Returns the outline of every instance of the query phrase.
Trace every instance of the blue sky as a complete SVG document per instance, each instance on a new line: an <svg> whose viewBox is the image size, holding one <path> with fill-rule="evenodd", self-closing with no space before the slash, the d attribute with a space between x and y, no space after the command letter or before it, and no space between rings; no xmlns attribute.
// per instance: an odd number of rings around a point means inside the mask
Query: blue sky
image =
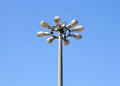
<svg viewBox="0 0 120 86"><path fill-rule="evenodd" d="M77 19L79 22L79 24L84 26L85 30L81 33L83 37L81 40L76 40L72 38L68 38L71 42L69 46L63 46L64 66L64 86L120 86L120 27L120 0L18 0L0 0L0 40L1 38L0 45L0 86L57 86L57 39L51 44L47 44L46 41L47 37L42 38L38 38L36 34L39 31L49 31L39 26L39 22L42 20L46 20L50 25L54 25L53 18L57 15L61 17L61 20L67 22L67 24L73 19Z"/></svg>

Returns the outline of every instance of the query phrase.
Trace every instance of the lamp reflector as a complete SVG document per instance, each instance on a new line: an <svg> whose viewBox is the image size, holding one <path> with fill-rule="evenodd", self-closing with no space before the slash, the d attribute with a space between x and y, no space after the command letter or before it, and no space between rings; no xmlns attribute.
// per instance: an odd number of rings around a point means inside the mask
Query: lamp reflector
<svg viewBox="0 0 120 86"><path fill-rule="evenodd" d="M43 33L45 32L37 32L37 36L42 37L43 37Z"/></svg>
<svg viewBox="0 0 120 86"><path fill-rule="evenodd" d="M64 44L67 45L71 42L67 39L65 38L64 38Z"/></svg>
<svg viewBox="0 0 120 86"><path fill-rule="evenodd" d="M61 25L61 27L65 27L66 25L66 23L64 21Z"/></svg>
<svg viewBox="0 0 120 86"><path fill-rule="evenodd" d="M71 34L71 37L74 37L76 39L81 39L83 37L79 34Z"/></svg>
<svg viewBox="0 0 120 86"><path fill-rule="evenodd" d="M78 21L74 19L74 21L73 19L67 27L69 29L73 27L78 24Z"/></svg>
<svg viewBox="0 0 120 86"><path fill-rule="evenodd" d="M48 38L47 41L46 39L47 43L52 43L53 42L55 38L53 37Z"/></svg>
<svg viewBox="0 0 120 86"><path fill-rule="evenodd" d="M61 21L59 16L55 16L54 19L55 22L58 27L60 25L60 21Z"/></svg>
<svg viewBox="0 0 120 86"><path fill-rule="evenodd" d="M48 32L37 32L37 36L41 37L50 35L50 33Z"/></svg>
<svg viewBox="0 0 120 86"><path fill-rule="evenodd" d="M75 28L71 30L71 32L80 31L81 31L85 28L82 26L79 26L75 27Z"/></svg>
<svg viewBox="0 0 120 86"><path fill-rule="evenodd" d="M52 29L52 28L49 24L44 21L42 21L41 20L40 25L45 28Z"/></svg>

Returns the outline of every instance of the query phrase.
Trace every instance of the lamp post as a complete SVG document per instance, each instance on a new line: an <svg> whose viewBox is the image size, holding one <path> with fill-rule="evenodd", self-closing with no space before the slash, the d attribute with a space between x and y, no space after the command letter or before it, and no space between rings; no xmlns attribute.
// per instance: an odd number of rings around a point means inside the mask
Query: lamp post
<svg viewBox="0 0 120 86"><path fill-rule="evenodd" d="M46 28L50 30L50 32L37 32L37 35L40 37L46 36L50 36L51 37L47 39L48 44L49 43L51 43L55 40L53 39L58 39L58 86L63 86L63 64L62 60L63 62L62 58L63 60L62 55L62 41L64 41L64 44L67 45L71 42L66 38L70 37L74 37L76 39L80 39L83 37L79 34L71 34L71 32L75 32L75 31L79 32L83 30L84 29L83 26L75 26L79 23L78 22L77 20L72 20L66 27L66 22L61 23L60 17L59 16L55 16L54 19L55 24L56 22L56 26L51 26L47 23L45 21L41 21L40 24L43 28ZM59 35L55 35L54 32L57 32L58 34ZM71 29L72 28L74 29Z"/></svg>

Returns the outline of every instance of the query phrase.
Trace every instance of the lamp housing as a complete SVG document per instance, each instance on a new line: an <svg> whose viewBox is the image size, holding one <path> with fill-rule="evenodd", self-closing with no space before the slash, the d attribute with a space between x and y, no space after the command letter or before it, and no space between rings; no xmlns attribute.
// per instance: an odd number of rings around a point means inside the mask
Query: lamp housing
<svg viewBox="0 0 120 86"><path fill-rule="evenodd" d="M61 25L61 27L65 27L66 26L66 22L63 22Z"/></svg>
<svg viewBox="0 0 120 86"><path fill-rule="evenodd" d="M47 42L48 43L52 43L54 41L55 37L51 36L53 37L51 37L46 40Z"/></svg>
<svg viewBox="0 0 120 86"><path fill-rule="evenodd" d="M55 22L57 26L59 26L61 21L59 16L55 16L54 19Z"/></svg>
<svg viewBox="0 0 120 86"><path fill-rule="evenodd" d="M75 28L71 30L71 32L80 31L81 31L85 28L82 26L79 26L75 27Z"/></svg>
<svg viewBox="0 0 120 86"><path fill-rule="evenodd" d="M74 21L73 19L67 27L69 29L73 27L78 24L78 21L74 19Z"/></svg>
<svg viewBox="0 0 120 86"><path fill-rule="evenodd" d="M64 44L67 45L71 42L67 39L65 38L62 40L64 40Z"/></svg>
<svg viewBox="0 0 120 86"><path fill-rule="evenodd" d="M71 34L70 36L75 38L76 39L81 39L83 37L79 34Z"/></svg>
<svg viewBox="0 0 120 86"><path fill-rule="evenodd" d="M52 29L52 28L47 22L43 21L42 21L41 20L40 25L45 28Z"/></svg>
<svg viewBox="0 0 120 86"><path fill-rule="evenodd" d="M48 32L37 32L37 36L41 37L50 35L50 33Z"/></svg>

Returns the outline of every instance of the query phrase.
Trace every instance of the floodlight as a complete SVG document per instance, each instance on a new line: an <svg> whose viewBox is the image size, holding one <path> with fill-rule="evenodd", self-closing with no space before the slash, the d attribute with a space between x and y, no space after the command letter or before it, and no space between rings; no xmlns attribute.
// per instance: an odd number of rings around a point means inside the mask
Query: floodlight
<svg viewBox="0 0 120 86"><path fill-rule="evenodd" d="M74 19L75 20L73 20L67 25L66 26L66 22L61 22L61 20L59 16L55 16L54 19L55 25L51 26L46 22L45 21L41 21L40 24L42 27L50 29L49 30L49 32L37 32L37 35L40 37L46 36L50 36L51 37L47 38L46 42L48 43L52 43L55 39L58 39L58 86L63 86L63 65L62 67L63 63L63 56L62 58L63 51L62 47L63 47L62 45L63 41L65 45L67 45L71 42L68 40L68 37L72 37L76 39L80 39L83 37L79 34L74 34L76 30L77 31L82 31L84 29L83 26L78 26L77 23L78 25L78 21Z"/></svg>
<svg viewBox="0 0 120 86"><path fill-rule="evenodd" d="M79 26L75 27L75 28L71 30L71 32L80 31L81 31L85 28L82 26Z"/></svg>
<svg viewBox="0 0 120 86"><path fill-rule="evenodd" d="M52 43L55 38L56 37L51 36L53 37L51 37L46 40L48 44L49 43Z"/></svg>
<svg viewBox="0 0 120 86"><path fill-rule="evenodd" d="M41 37L50 35L50 33L48 32L37 32L37 36Z"/></svg>
<svg viewBox="0 0 120 86"><path fill-rule="evenodd" d="M42 37L43 37L43 33L45 32L37 32L37 36Z"/></svg>
<svg viewBox="0 0 120 86"><path fill-rule="evenodd" d="M60 24L60 17L59 16L55 16L54 19L55 22L58 27Z"/></svg>
<svg viewBox="0 0 120 86"><path fill-rule="evenodd" d="M73 27L78 24L78 21L76 20L72 20L68 26L66 27L69 29Z"/></svg>
<svg viewBox="0 0 120 86"><path fill-rule="evenodd" d="M61 25L61 27L65 27L66 25L66 23L64 21Z"/></svg>
<svg viewBox="0 0 120 86"><path fill-rule="evenodd" d="M49 24L44 21L42 21L41 20L40 25L45 28L52 29L52 28Z"/></svg>
<svg viewBox="0 0 120 86"><path fill-rule="evenodd" d="M71 34L70 36L75 38L76 39L81 39L83 37L79 34Z"/></svg>
<svg viewBox="0 0 120 86"><path fill-rule="evenodd" d="M64 40L64 44L67 45L71 42L67 39L65 38L62 40Z"/></svg>

